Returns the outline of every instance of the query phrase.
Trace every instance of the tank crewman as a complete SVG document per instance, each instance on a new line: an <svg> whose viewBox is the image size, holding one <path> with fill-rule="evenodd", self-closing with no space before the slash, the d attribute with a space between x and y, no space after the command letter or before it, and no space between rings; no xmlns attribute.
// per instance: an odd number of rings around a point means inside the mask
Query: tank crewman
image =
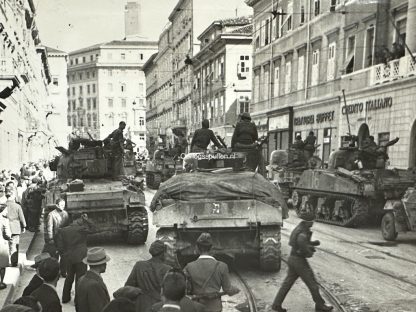
<svg viewBox="0 0 416 312"><path fill-rule="evenodd" d="M75 130L70 134L69 138L69 142L68 149L70 151L77 151L80 147L80 134L79 130Z"/></svg>
<svg viewBox="0 0 416 312"><path fill-rule="evenodd" d="M231 148L235 148L237 143L246 145L250 145L254 143L258 140L258 133L256 125L251 121L251 117L249 113L245 112L246 113L241 114L241 121L238 122L234 130L231 142Z"/></svg>
<svg viewBox="0 0 416 312"><path fill-rule="evenodd" d="M215 136L213 131L209 128L209 122L206 118L202 122L202 128L196 130L193 136L191 143L191 152L197 153L206 151L208 146L210 143L212 141L216 147L220 148L222 147Z"/></svg>
<svg viewBox="0 0 416 312"><path fill-rule="evenodd" d="M300 135L297 135L295 139L295 141L292 146L294 147L292 148L299 149L303 149L305 145L305 144L302 139Z"/></svg>
<svg viewBox="0 0 416 312"><path fill-rule="evenodd" d="M365 168L375 168L377 156L377 151L378 147L374 140L374 136L369 136L368 138L364 139L361 145L361 151L362 151L361 155L363 163Z"/></svg>
<svg viewBox="0 0 416 312"><path fill-rule="evenodd" d="M136 302L136 311L145 312L150 312L154 304L161 301L161 296L160 296L163 278L168 271L172 268L164 263L164 258L165 246L163 242L159 240L155 240L151 245L148 252L153 256L150 260L136 262L124 286L136 287L141 289L142 293L138 298Z"/></svg>
<svg viewBox="0 0 416 312"><path fill-rule="evenodd" d="M121 121L118 128L111 133L104 141L108 142L111 138L111 145L113 153L113 177L115 178L119 176L124 174L123 158L124 152L124 140L123 131L126 127L126 123L123 121Z"/></svg>
<svg viewBox="0 0 416 312"><path fill-rule="evenodd" d="M304 150L307 151L308 155L308 158L311 158L313 155L315 151L316 136L315 136L313 131L310 131L309 134L304 141Z"/></svg>
<svg viewBox="0 0 416 312"><path fill-rule="evenodd" d="M225 263L218 261L209 254L213 245L212 236L208 233L202 233L197 240L196 244L200 255L198 259L186 265L184 269L184 272L188 279L189 283L188 295L193 295L193 299L206 306L206 312L218 312L222 311L222 307L221 296L224 294L232 296L238 293L239 289L231 285L229 274L228 267ZM220 293L221 287L224 293Z"/></svg>
<svg viewBox="0 0 416 312"><path fill-rule="evenodd" d="M280 288L273 302L272 309L279 312L284 312L288 311L281 306L286 296L297 279L301 277L302 281L305 283L309 290L315 303L315 311L331 311L333 307L325 304L325 301L320 294L319 287L317 283L313 272L306 258L312 257L315 251L315 247L321 243L317 240L311 242L312 232L310 229L313 225L314 215L310 212L302 212L300 216L303 219L292 232L289 241L289 245L292 247L290 255L288 259L288 270L287 275Z"/></svg>

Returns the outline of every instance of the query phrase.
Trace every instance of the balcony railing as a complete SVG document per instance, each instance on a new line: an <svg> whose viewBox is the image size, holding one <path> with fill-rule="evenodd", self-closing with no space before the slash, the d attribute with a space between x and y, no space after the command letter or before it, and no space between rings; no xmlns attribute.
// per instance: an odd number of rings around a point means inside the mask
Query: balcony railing
<svg viewBox="0 0 416 312"><path fill-rule="evenodd" d="M392 60L386 64L379 64L373 67L372 74L371 84L373 85L388 82L407 77L411 76L416 75L416 64L410 54L399 59Z"/></svg>

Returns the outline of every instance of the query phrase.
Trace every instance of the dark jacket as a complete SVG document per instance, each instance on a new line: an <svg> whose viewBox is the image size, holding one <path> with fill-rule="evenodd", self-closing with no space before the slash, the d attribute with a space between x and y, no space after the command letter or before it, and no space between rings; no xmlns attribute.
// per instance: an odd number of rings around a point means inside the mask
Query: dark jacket
<svg viewBox="0 0 416 312"><path fill-rule="evenodd" d="M205 312L205 306L197 302L192 300L187 297L183 297L185 298L182 298L179 304L181 309L181 312ZM152 312L156 312L160 311L163 305L163 302L158 302L152 306Z"/></svg>
<svg viewBox="0 0 416 312"><path fill-rule="evenodd" d="M184 271L190 282L191 292L192 295L200 295L220 292L221 288L222 288L224 292L228 293L232 291L232 286L230 280L228 268L226 264L211 257L205 256L201 256L201 257L185 266ZM221 298L215 298L217 299L203 300L201 298L200 303L205 304L207 311L221 311L222 307Z"/></svg>
<svg viewBox="0 0 416 312"><path fill-rule="evenodd" d="M258 140L258 133L256 125L250 121L242 120L238 122L236 126L233 134L231 143L231 147L236 147L234 146L238 143L248 145L252 144L256 141Z"/></svg>
<svg viewBox="0 0 416 312"><path fill-rule="evenodd" d="M292 248L291 253L292 256L298 256L304 258L308 258L312 257L315 251L315 246L319 246L319 241L311 241L312 233L309 227L304 226L304 221L302 221L292 232L289 240L289 244Z"/></svg>
<svg viewBox="0 0 416 312"><path fill-rule="evenodd" d="M11 233L16 235L17 234L21 234L21 232L22 228L26 228L26 223L23 211L20 205L13 201L8 200L6 203L7 205L7 217L9 221Z"/></svg>
<svg viewBox="0 0 416 312"><path fill-rule="evenodd" d="M40 287L43 283L43 279L37 274L35 274L29 283L24 290L22 296L28 296L34 291Z"/></svg>
<svg viewBox="0 0 416 312"><path fill-rule="evenodd" d="M196 150L194 151L206 150L210 142L212 141L218 148L222 147L215 136L213 131L209 129L209 122L207 121L203 121L202 124L202 128L195 131L191 143L191 151Z"/></svg>
<svg viewBox="0 0 416 312"><path fill-rule="evenodd" d="M77 312L101 312L104 308L110 301L110 297L106 286L101 276L91 271L87 271L85 275L80 278L76 286L75 299L75 306Z"/></svg>
<svg viewBox="0 0 416 312"><path fill-rule="evenodd" d="M316 136L312 135L308 135L304 141L305 149L314 149L315 147L316 140Z"/></svg>
<svg viewBox="0 0 416 312"><path fill-rule="evenodd" d="M54 240L57 233L59 229L68 225L68 213L64 210L55 209L49 213L47 217L45 230L45 241L49 241Z"/></svg>
<svg viewBox="0 0 416 312"><path fill-rule="evenodd" d="M42 307L42 311L45 312L62 312L62 307L57 293L56 290L49 285L45 284L43 284L37 289L31 293L31 296L35 297L40 303Z"/></svg>
<svg viewBox="0 0 416 312"><path fill-rule="evenodd" d="M131 286L139 288L142 290L143 294L139 295L136 304L136 311L146 312L151 311L152 305L162 300L160 294L161 290L161 285L164 275L172 268L156 258L145 261L138 261L134 266L124 286Z"/></svg>
<svg viewBox="0 0 416 312"><path fill-rule="evenodd" d="M89 221L82 221L78 219L68 226L65 227L58 230L56 237L56 242L57 248L60 254L63 255L69 265L70 264L81 263L83 259L87 254L87 238L88 234L94 233L94 228L93 224Z"/></svg>

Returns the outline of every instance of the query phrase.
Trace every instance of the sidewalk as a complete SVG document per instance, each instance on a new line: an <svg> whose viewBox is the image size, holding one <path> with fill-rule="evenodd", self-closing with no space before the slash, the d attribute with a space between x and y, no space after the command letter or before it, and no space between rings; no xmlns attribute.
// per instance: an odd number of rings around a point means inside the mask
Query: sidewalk
<svg viewBox="0 0 416 312"><path fill-rule="evenodd" d="M19 253L19 263L18 267L7 267L6 270L4 281L7 285L7 288L3 290L0 290L0 308L9 303L13 296L15 288L24 269L24 265L32 265L33 260L29 254L32 244L37 236L42 234L41 232L35 233L27 231L20 236Z"/></svg>

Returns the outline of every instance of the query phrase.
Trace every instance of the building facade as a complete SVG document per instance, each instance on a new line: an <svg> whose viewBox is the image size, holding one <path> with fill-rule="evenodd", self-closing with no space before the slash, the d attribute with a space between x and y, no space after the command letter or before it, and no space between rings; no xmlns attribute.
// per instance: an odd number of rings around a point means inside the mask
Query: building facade
<svg viewBox="0 0 416 312"><path fill-rule="evenodd" d="M93 46L69 53L68 82L68 125L80 131L82 136L88 137L88 133L96 139L103 139L116 129L120 121L125 121L127 125L127 135L138 147L146 147L146 134L145 113L146 107L145 96L146 84L145 77L142 67L146 61L157 49L157 43L149 41L136 41L120 40Z"/></svg>
<svg viewBox="0 0 416 312"><path fill-rule="evenodd" d="M194 71L192 59L200 51L200 43L197 37L216 19L250 15L252 10L241 0L232 0L228 1L216 0L209 1L201 0L179 0L169 17L169 24L162 33L159 39L159 54L145 70L164 78L156 80L156 86L149 91L148 96L156 99L152 104L152 108L148 107L147 120L158 126L159 135L167 142L173 143L175 130L181 130L190 137L194 131L199 126L195 119L194 106L192 101L195 82ZM164 65L167 59L171 60ZM149 76L149 80L155 79Z"/></svg>
<svg viewBox="0 0 416 312"><path fill-rule="evenodd" d="M214 21L198 38L200 42L201 49L192 59L194 74L194 84L192 96L192 120L191 128L196 129L200 127L203 119L208 119L212 130L223 138L230 147L233 127L237 122L237 116L244 112L248 112L251 98L251 79L252 29L251 18L241 17Z"/></svg>
<svg viewBox="0 0 416 312"><path fill-rule="evenodd" d="M390 165L403 169L416 164L411 150L415 148L413 124L416 117L416 113L411 100L416 80L412 77L414 73L414 59L409 55L406 44L412 53L416 52L414 35L411 31L415 23L415 11L407 9L416 1L397 0L378 2L346 1L332 0L292 1L247 0L247 4L254 8L253 64L253 99L250 109L256 124L267 131L269 137L268 156L274 149L285 149L292 143L296 135L305 136L313 130L320 145L316 152L326 163L330 153L339 147L348 134L358 135L360 140L369 134L374 136L380 145L397 136L401 138L399 143L389 148Z"/></svg>
<svg viewBox="0 0 416 312"><path fill-rule="evenodd" d="M56 139L54 135L48 128L46 116L46 105L49 93L48 86L51 80L46 50L41 44L38 31L35 24L34 17L36 12L33 0L27 1L1 1L0 6L0 111L0 168L16 170L25 162L49 159L54 148Z"/></svg>
<svg viewBox="0 0 416 312"><path fill-rule="evenodd" d="M67 124L67 108L68 98L67 91L68 87L67 76L67 65L68 55L67 53L50 47L46 47L46 51L48 56L48 60L51 76L51 81L49 85L49 100L46 109L47 120L48 126L51 131L55 135L56 139L55 143L59 146L68 146L68 135L72 129Z"/></svg>

